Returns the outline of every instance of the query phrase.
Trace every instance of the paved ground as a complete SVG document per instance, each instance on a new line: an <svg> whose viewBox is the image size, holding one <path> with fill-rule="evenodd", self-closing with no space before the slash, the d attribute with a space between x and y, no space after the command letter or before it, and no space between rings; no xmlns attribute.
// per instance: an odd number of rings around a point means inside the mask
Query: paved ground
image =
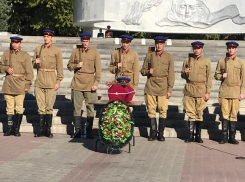
<svg viewBox="0 0 245 182"><path fill-rule="evenodd" d="M20 138L12 137L3 137L1 132L0 141L0 182L11 182L15 181L22 182L27 182L31 181L40 182L122 182L150 182L154 181L169 182L245 182L245 160L237 159L235 157L245 156L245 142L240 142L240 145L233 145L229 144L221 145L214 141L208 140L204 140L204 144L201 145L196 143L186 144L182 140L175 138L167 138L165 142L148 142L146 138L136 137L136 146L131 147L131 153L128 153L128 147L123 148L121 152L115 151L108 151L112 154L107 155L104 146L99 146L98 153L94 151L95 140L86 140L85 138L77 139L72 139L65 135L55 135L54 139L44 138L34 138L32 134L27 133L23 133Z"/></svg>

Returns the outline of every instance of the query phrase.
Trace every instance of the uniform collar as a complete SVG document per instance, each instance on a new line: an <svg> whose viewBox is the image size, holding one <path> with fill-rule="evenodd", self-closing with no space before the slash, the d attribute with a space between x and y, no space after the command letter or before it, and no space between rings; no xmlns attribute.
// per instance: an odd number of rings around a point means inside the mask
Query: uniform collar
<svg viewBox="0 0 245 182"><path fill-rule="evenodd" d="M53 45L51 43L50 45L47 46L47 45L42 46L45 48L49 48Z"/></svg>
<svg viewBox="0 0 245 182"><path fill-rule="evenodd" d="M235 60L236 58L236 56L232 57L234 58L230 57L227 57L228 61L230 59Z"/></svg>
<svg viewBox="0 0 245 182"><path fill-rule="evenodd" d="M158 54L160 57L161 57L163 53L163 51L158 51L160 52L155 52L157 57Z"/></svg>
<svg viewBox="0 0 245 182"><path fill-rule="evenodd" d="M16 54L21 50L17 49L15 50L11 50L11 54L15 53Z"/></svg>
<svg viewBox="0 0 245 182"><path fill-rule="evenodd" d="M90 48L88 47L86 48L85 48L78 49L82 51L80 52L86 52L87 53L88 52Z"/></svg>
<svg viewBox="0 0 245 182"><path fill-rule="evenodd" d="M193 59L198 60L201 58L201 55L200 55L198 56L197 56Z"/></svg>
<svg viewBox="0 0 245 182"><path fill-rule="evenodd" d="M126 55L129 51L129 48L125 50L121 48L121 53L126 53Z"/></svg>

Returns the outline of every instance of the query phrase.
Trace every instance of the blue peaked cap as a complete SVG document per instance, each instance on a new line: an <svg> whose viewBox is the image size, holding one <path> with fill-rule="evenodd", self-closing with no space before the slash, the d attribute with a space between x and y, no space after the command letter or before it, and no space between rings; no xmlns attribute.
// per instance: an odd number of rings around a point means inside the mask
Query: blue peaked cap
<svg viewBox="0 0 245 182"><path fill-rule="evenodd" d="M81 37L91 37L91 34L86 32L84 32L78 35Z"/></svg>
<svg viewBox="0 0 245 182"><path fill-rule="evenodd" d="M161 36L156 36L154 39L155 41L164 42L167 40L165 37Z"/></svg>
<svg viewBox="0 0 245 182"><path fill-rule="evenodd" d="M122 39L126 39L127 40L128 39L133 40L133 37L127 34L124 34L120 36Z"/></svg>
<svg viewBox="0 0 245 182"><path fill-rule="evenodd" d="M117 78L118 83L119 82L124 82L122 81L126 82L130 82L130 78L124 77L121 77Z"/></svg>
<svg viewBox="0 0 245 182"><path fill-rule="evenodd" d="M11 40L21 40L19 41L23 40L23 38L16 36L10 37Z"/></svg>
<svg viewBox="0 0 245 182"><path fill-rule="evenodd" d="M191 43L192 47L199 48L203 48L204 44L205 43L198 41L193 42Z"/></svg>
<svg viewBox="0 0 245 182"><path fill-rule="evenodd" d="M55 34L52 30L48 29L44 29L43 31L44 35L47 35L54 36Z"/></svg>
<svg viewBox="0 0 245 182"><path fill-rule="evenodd" d="M238 47L240 45L236 42L232 41L228 42L226 42L226 45L230 47Z"/></svg>

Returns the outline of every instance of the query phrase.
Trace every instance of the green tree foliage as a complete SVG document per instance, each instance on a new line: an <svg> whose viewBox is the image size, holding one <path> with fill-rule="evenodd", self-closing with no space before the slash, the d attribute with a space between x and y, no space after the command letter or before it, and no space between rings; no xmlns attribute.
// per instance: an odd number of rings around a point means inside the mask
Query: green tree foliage
<svg viewBox="0 0 245 182"><path fill-rule="evenodd" d="M7 22L9 18L10 11L11 9L10 0L1 0L0 3L0 32L5 31L9 30L8 29L8 22Z"/></svg>
<svg viewBox="0 0 245 182"><path fill-rule="evenodd" d="M9 31L20 34L25 35L42 35L42 30L47 28L53 30L57 35L68 36L75 36L80 31L80 27L73 26L73 0L12 0L12 13L11 17L9 21L10 26Z"/></svg>

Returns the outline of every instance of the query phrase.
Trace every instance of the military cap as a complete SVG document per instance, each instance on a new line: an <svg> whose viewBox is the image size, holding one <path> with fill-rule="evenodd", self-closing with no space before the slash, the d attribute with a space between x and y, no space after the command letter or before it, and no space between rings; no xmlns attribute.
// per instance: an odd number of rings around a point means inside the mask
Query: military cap
<svg viewBox="0 0 245 182"><path fill-rule="evenodd" d="M133 37L127 34L124 34L120 36L122 39L122 41L131 42L133 39Z"/></svg>
<svg viewBox="0 0 245 182"><path fill-rule="evenodd" d="M130 78L124 77L118 77L117 80L119 82L124 82L129 83L130 82Z"/></svg>
<svg viewBox="0 0 245 182"><path fill-rule="evenodd" d="M191 44L193 48L203 48L204 44L205 43L198 41L194 41L196 42L192 42Z"/></svg>
<svg viewBox="0 0 245 182"><path fill-rule="evenodd" d="M164 43L165 43L165 42L167 39L165 37L161 36L157 36L154 38L155 42Z"/></svg>
<svg viewBox="0 0 245 182"><path fill-rule="evenodd" d="M84 32L78 35L82 38L81 39L85 40L89 40L91 38L91 34L86 32Z"/></svg>
<svg viewBox="0 0 245 182"><path fill-rule="evenodd" d="M23 41L23 38L16 36L12 36L14 37L10 37L12 43L13 42L21 42L22 39Z"/></svg>
<svg viewBox="0 0 245 182"><path fill-rule="evenodd" d="M239 46L240 45L236 42L232 41L230 42L226 42L227 47L235 47L235 48Z"/></svg>
<svg viewBox="0 0 245 182"><path fill-rule="evenodd" d="M54 36L55 34L52 30L46 29L44 29L43 32L44 35Z"/></svg>

